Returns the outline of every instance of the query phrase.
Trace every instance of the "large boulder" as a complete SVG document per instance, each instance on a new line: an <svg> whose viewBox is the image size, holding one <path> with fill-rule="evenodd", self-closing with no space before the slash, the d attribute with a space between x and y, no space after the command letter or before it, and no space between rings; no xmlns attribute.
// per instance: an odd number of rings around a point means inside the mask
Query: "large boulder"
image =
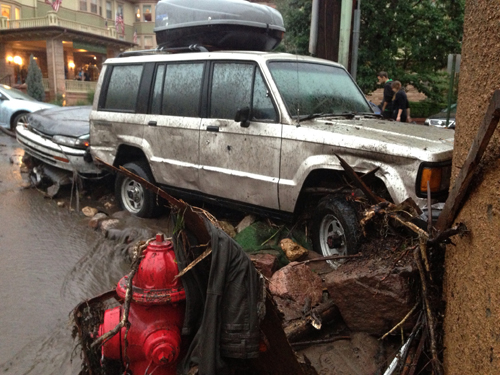
<svg viewBox="0 0 500 375"><path fill-rule="evenodd" d="M376 335L382 335L398 324L413 307L415 303L415 295L411 289L412 281L418 277L418 271L410 264L392 267L392 265L382 265L374 259L369 259L365 261L359 261L346 264L324 276L325 285L338 308L347 326L353 331L361 331ZM415 319L408 319L403 328L411 330Z"/></svg>
<svg viewBox="0 0 500 375"><path fill-rule="evenodd" d="M252 254L248 255L257 270L261 272L266 278L271 278L278 266L278 262L276 257L274 255L262 253L258 253L256 254Z"/></svg>
<svg viewBox="0 0 500 375"><path fill-rule="evenodd" d="M275 272L269 283L269 290L273 295L279 309L284 315L285 321L295 319L310 311L310 309L321 302L322 298L322 281L320 277L311 271L307 265L301 263L293 262L288 265Z"/></svg>

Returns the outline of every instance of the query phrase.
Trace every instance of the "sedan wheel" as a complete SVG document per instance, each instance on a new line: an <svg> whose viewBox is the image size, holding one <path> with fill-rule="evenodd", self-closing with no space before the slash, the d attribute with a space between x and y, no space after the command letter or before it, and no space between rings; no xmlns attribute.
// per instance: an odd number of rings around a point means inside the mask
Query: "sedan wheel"
<svg viewBox="0 0 500 375"><path fill-rule="evenodd" d="M16 115L12 121L10 128L10 130L15 132L16 128L19 124L24 124L26 123L26 119L27 113L21 113L17 115Z"/></svg>

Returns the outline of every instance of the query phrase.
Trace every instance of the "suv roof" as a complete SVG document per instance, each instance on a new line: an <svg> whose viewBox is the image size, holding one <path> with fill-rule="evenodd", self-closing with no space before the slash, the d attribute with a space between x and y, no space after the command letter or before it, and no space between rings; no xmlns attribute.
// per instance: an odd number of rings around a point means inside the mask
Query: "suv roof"
<svg viewBox="0 0 500 375"><path fill-rule="evenodd" d="M104 65L136 62L138 63L164 61L191 60L230 59L242 59L258 61L271 60L293 60L302 61L319 62L340 67L343 66L335 62L314 57L275 52L247 51L222 51L202 52L166 53L158 52L150 54L142 54L146 51L139 51L141 54L107 59Z"/></svg>

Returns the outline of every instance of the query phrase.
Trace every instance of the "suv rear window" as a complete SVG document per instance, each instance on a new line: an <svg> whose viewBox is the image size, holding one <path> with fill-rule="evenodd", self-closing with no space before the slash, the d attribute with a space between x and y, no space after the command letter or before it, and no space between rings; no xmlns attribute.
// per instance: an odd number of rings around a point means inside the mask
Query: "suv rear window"
<svg viewBox="0 0 500 375"><path fill-rule="evenodd" d="M143 65L118 65L113 67L107 90L106 99L103 109L112 111L135 112L139 88L143 69Z"/></svg>
<svg viewBox="0 0 500 375"><path fill-rule="evenodd" d="M183 63L181 64L163 64L157 66L154 84L151 111L154 114L160 114L174 116L199 117L199 113L200 101L203 76L204 63Z"/></svg>

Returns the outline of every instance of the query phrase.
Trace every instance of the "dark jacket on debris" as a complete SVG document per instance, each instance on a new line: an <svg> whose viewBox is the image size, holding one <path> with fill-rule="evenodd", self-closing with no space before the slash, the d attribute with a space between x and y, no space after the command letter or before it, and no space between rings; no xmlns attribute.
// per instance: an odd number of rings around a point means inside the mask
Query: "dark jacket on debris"
<svg viewBox="0 0 500 375"><path fill-rule="evenodd" d="M199 375L214 375L223 374L228 370L222 357L235 358L257 358L259 351L260 331L259 327L258 306L261 307L262 286L260 278L251 261L238 244L223 231L213 226L210 221L204 220L211 237L210 246L213 253L180 278L186 291L186 309L182 335L195 335L188 350L178 369L178 373L187 374L190 368L198 364ZM174 237L174 247L180 272L201 253L193 236L188 233L189 245L184 247L181 233Z"/></svg>

